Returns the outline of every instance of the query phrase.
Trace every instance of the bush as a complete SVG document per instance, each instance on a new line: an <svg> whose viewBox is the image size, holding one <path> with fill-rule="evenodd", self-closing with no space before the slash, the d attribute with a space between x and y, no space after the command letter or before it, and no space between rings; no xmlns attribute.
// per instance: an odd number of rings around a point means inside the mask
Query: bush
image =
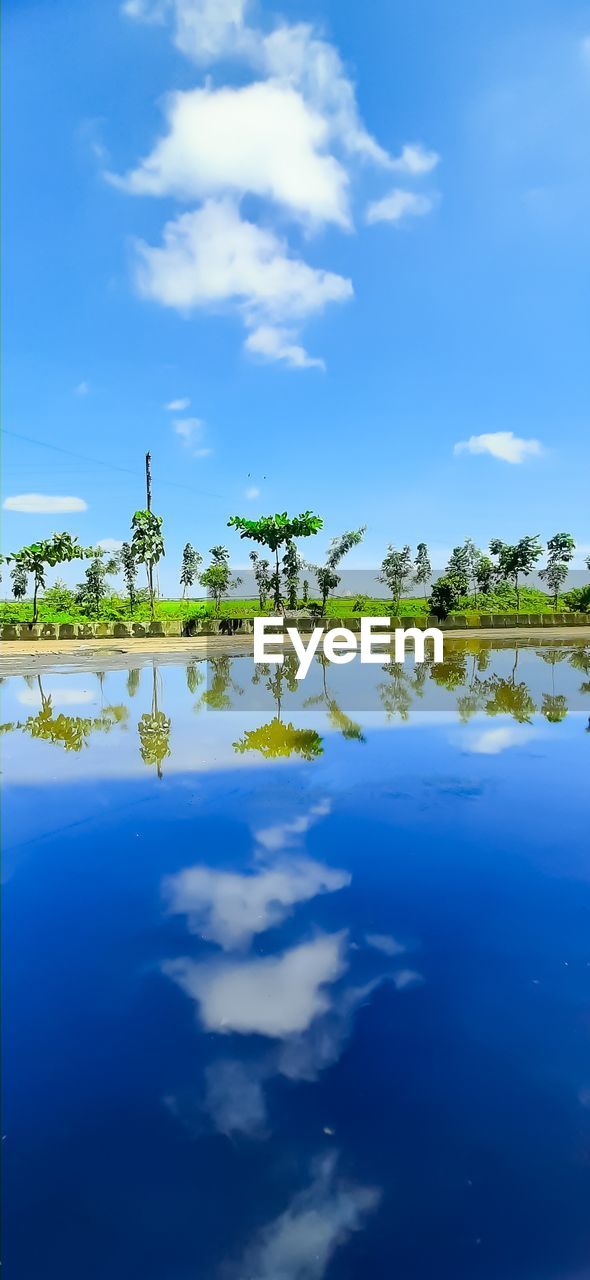
<svg viewBox="0 0 590 1280"><path fill-rule="evenodd" d="M42 597L42 604L43 608L56 613L72 613L76 608L76 595L74 591L68 588L66 584L62 580L58 579L53 586L45 590Z"/></svg>
<svg viewBox="0 0 590 1280"><path fill-rule="evenodd" d="M590 612L590 584L581 587L572 589L563 595L563 604L568 611L581 612Z"/></svg>

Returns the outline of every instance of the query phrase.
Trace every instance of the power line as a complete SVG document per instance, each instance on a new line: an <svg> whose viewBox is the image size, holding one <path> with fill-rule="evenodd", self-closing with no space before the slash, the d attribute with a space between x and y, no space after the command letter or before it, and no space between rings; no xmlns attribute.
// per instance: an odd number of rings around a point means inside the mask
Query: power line
<svg viewBox="0 0 590 1280"><path fill-rule="evenodd" d="M133 469L89 457L78 452L3 428L2 434L70 456L95 466L100 466L112 471L116 471L133 476L135 480L139 478L138 473ZM193 486L160 478L159 483L188 491L194 494L221 499L222 495L209 491L198 489Z"/></svg>

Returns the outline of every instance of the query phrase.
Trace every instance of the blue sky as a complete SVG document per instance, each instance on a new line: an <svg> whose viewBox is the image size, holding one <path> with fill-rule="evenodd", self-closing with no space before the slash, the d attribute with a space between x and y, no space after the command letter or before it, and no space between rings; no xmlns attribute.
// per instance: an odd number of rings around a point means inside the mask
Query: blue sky
<svg viewBox="0 0 590 1280"><path fill-rule="evenodd" d="M557 0L500 0L495 4L372 1L366 5L320 0L271 6L236 0L55 0L5 0L5 165L4 548L10 551L55 529L70 528L86 543L127 537L131 513L143 503L143 457L148 447L153 455L154 508L164 516L168 556L160 584L172 591L182 547L188 538L202 552L224 540L240 564L246 550L226 524L229 514L314 509L326 520L314 556L340 531L367 522L365 544L350 556L349 567L379 564L388 543L428 541L435 565L468 533L483 547L491 537L570 530L588 554L590 169L590 7ZM85 509L45 512L29 509L63 497L78 499Z"/></svg>

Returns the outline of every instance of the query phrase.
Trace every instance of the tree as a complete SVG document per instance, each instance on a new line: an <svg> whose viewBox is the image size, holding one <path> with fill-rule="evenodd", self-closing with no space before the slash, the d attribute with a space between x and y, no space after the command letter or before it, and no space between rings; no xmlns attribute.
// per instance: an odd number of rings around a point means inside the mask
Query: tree
<svg viewBox="0 0 590 1280"><path fill-rule="evenodd" d="M307 511L291 518L285 512L253 520L238 516L232 516L228 522L228 527L235 527L240 533L240 537L253 540L269 548L275 557L275 570L273 576L274 604L277 610L281 608L281 586L279 562L279 548L296 538L314 536L323 526L322 518Z"/></svg>
<svg viewBox="0 0 590 1280"><path fill-rule="evenodd" d="M367 526L363 526L356 530L348 531L331 540L326 557L325 565L320 567L309 565L315 575L322 597L322 613L325 613L327 601L330 592L336 589L341 580L336 570L342 559L354 546L359 545L363 538Z"/></svg>
<svg viewBox="0 0 590 1280"><path fill-rule="evenodd" d="M516 596L516 608L518 613L520 606L520 597L519 578L521 574L526 577L532 572L537 561L542 554L542 548L537 535L533 536L528 535L515 544L507 544L497 538L490 541L490 552L497 557L497 573L501 580L511 582L514 588Z"/></svg>
<svg viewBox="0 0 590 1280"><path fill-rule="evenodd" d="M460 596L467 595L469 589L470 575L470 558L467 546L465 544L454 547L443 577L454 579L460 586Z"/></svg>
<svg viewBox="0 0 590 1280"><path fill-rule="evenodd" d="M104 551L100 548L96 548L92 556L90 564L85 572L83 583L79 584L77 591L77 599L78 603L93 610L96 617L100 617L100 607L102 601L110 591L106 580L108 575L116 572L118 568L118 557L111 557L107 560L103 561Z"/></svg>
<svg viewBox="0 0 590 1280"><path fill-rule="evenodd" d="M297 608L298 589L298 577L302 564L301 559L297 551L296 545L293 540L289 540L286 545L285 552L282 559L283 569L287 590L287 600L289 609L294 610Z"/></svg>
<svg viewBox="0 0 590 1280"><path fill-rule="evenodd" d="M200 577L201 584L205 586L215 603L215 612L219 615L222 597L228 592L231 574L229 563L229 552L225 547L215 546L210 551L212 559L211 564Z"/></svg>
<svg viewBox="0 0 590 1280"><path fill-rule="evenodd" d="M397 611L406 583L411 576L413 567L410 548L407 544L399 552L390 543L387 554L383 560L378 580L386 584L391 594L393 611Z"/></svg>
<svg viewBox="0 0 590 1280"><path fill-rule="evenodd" d="M132 534L131 547L134 560L138 563L144 564L146 568L150 601L151 616L154 617L154 599L153 570L165 553L162 531L162 517L154 514L150 509L135 511L132 521Z"/></svg>
<svg viewBox="0 0 590 1280"><path fill-rule="evenodd" d="M180 583L183 588L183 598L185 597L187 588L192 586L198 579L200 566L202 562L202 556L194 549L190 543L186 543L183 552L180 579Z"/></svg>
<svg viewBox="0 0 590 1280"><path fill-rule="evenodd" d="M22 572L27 576L32 573L34 582L33 605L33 624L37 621L38 611L37 606L38 590L45 587L45 575L47 567L54 567L58 564L82 558L93 553L81 547L77 538L66 532L52 534L50 538L34 543L7 557L7 561L19 566Z"/></svg>
<svg viewBox="0 0 590 1280"><path fill-rule="evenodd" d="M15 561L10 571L10 575L12 583L12 592L15 600L20 600L25 597L27 589L27 572L23 564L19 561Z"/></svg>
<svg viewBox="0 0 590 1280"><path fill-rule="evenodd" d="M302 585L302 601L304 605L307 605L309 597L309 582L307 578L304 578Z"/></svg>
<svg viewBox="0 0 590 1280"><path fill-rule="evenodd" d="M477 607L478 571L478 566L483 554L477 547L471 538L467 537L464 542L463 547L465 555L469 578L469 584L473 593L475 606Z"/></svg>
<svg viewBox="0 0 590 1280"><path fill-rule="evenodd" d="M480 554L475 570L475 581L480 593L486 595L490 593L492 589L495 573L495 567L489 557L483 554Z"/></svg>
<svg viewBox="0 0 590 1280"><path fill-rule="evenodd" d="M260 558L256 551L252 550L249 557L252 564L254 577L257 585L259 597L259 605L262 612L265 609L271 585L271 577L269 560Z"/></svg>
<svg viewBox="0 0 590 1280"><path fill-rule="evenodd" d="M554 609L557 610L559 592L567 577L569 564L575 554L575 542L573 536L567 533L557 533L547 543L548 558L546 568L540 571L539 577L545 580L553 596Z"/></svg>
<svg viewBox="0 0 590 1280"><path fill-rule="evenodd" d="M120 553L120 563L129 600L131 616L134 612L137 596L136 590L137 570L137 563L133 551L132 546L130 542L125 541L122 545Z"/></svg>
<svg viewBox="0 0 590 1280"><path fill-rule="evenodd" d="M433 585L428 603L429 612L434 615L442 622L456 606L462 593L462 581L452 576L441 576Z"/></svg>
<svg viewBox="0 0 590 1280"><path fill-rule="evenodd" d="M414 580L417 585L425 587L426 583L430 581L432 576L432 569L429 557L427 545L423 542L420 542L417 547L417 553L414 564L415 566Z"/></svg>

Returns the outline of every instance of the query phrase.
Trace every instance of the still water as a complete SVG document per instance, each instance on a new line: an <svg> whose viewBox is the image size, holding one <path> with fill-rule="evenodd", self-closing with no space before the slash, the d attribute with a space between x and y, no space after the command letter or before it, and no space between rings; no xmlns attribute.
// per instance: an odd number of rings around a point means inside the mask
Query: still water
<svg viewBox="0 0 590 1280"><path fill-rule="evenodd" d="M256 669L246 655L142 664L126 670L115 655L103 671L63 666L3 681L4 1064L5 1264L7 1280L535 1280L586 1280L590 1275L590 901L588 801L590 650L581 646L499 646L454 642L440 666L315 667L299 687L292 667Z"/></svg>

